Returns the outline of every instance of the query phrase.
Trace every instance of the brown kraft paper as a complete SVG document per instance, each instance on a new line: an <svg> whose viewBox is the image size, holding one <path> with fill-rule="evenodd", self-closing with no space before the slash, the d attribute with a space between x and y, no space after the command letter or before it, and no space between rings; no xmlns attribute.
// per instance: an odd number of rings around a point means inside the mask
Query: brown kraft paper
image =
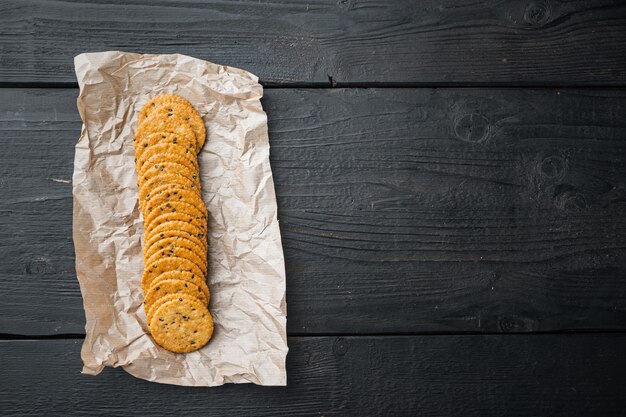
<svg viewBox="0 0 626 417"><path fill-rule="evenodd" d="M84 124L76 147L73 180L73 233L76 255L76 268L83 298L86 317L86 337L82 348L83 374L97 375L106 367L121 367L136 377L155 382L192 386L216 386L228 383L253 383L263 385L286 385L285 359L288 350L286 332L285 270L269 154L267 119L260 102L263 92L257 77L243 70L223 66L182 55L145 55L113 51L82 54L74 59L80 90L77 105ZM211 292L210 310L215 322L213 339L199 351L183 354L172 353L155 344L147 329L140 282L143 269L143 223L138 206L133 140L138 112L151 97L161 93L177 94L190 101L203 118L207 129L207 141L198 157L203 198L209 213L208 285Z"/></svg>

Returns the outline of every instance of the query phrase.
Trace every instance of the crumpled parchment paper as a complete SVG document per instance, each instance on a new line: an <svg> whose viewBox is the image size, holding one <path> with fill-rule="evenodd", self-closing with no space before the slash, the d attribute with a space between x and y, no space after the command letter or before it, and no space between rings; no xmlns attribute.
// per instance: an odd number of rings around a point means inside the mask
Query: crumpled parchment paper
<svg viewBox="0 0 626 417"><path fill-rule="evenodd" d="M112 51L81 54L74 59L80 90L77 105L84 125L76 148L73 181L73 233L76 255L76 268L83 298L86 317L86 337L82 348L83 374L98 375L105 366L121 367L136 377L156 382L193 386L215 386L227 383L252 383L264 385L286 385L285 359L288 350L286 332L285 272L273 181L269 160L267 119L261 105L262 88L257 77L247 72L182 55L144 55ZM137 113L150 98L158 93L173 93L188 99L204 119L207 129L207 141L199 156L202 196L209 213L208 285L211 292L210 310L216 325L212 340L199 351L186 354L171 353L156 345L147 331L140 280L143 268L142 246L143 222L138 206L133 142Z"/></svg>

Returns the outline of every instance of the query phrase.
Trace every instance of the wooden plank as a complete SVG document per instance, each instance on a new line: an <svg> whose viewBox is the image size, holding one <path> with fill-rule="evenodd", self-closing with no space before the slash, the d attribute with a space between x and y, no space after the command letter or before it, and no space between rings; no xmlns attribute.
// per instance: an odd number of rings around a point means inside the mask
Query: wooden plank
<svg viewBox="0 0 626 417"><path fill-rule="evenodd" d="M433 0L416 2L412 0L314 0L305 2L290 0L235 2L194 0L186 2L138 0L130 2L25 0L18 2L3 1L0 5L0 82L75 82L72 57L82 52L112 50L152 53L183 53L222 64L244 68L260 76L262 81L273 84L313 83L325 85L351 83L398 83L464 85L506 84L521 85L624 85L626 80L626 5L620 0L531 1L519 0L468 2L460 0Z"/></svg>
<svg viewBox="0 0 626 417"><path fill-rule="evenodd" d="M156 384L136 379L119 369L105 371L97 377L80 376L80 340L0 341L0 361L3 377L0 381L0 407L4 416L43 415L127 415L163 415L167 413L220 416L307 416L312 415L335 416L389 415L398 416L559 416L622 415L626 402L623 395L626 385L623 370L626 365L626 335L581 335L349 337L289 338L290 351L287 361L288 387L260 387L249 385L229 385L208 390Z"/></svg>
<svg viewBox="0 0 626 417"><path fill-rule="evenodd" d="M268 90L264 103L270 122L271 153L287 267L288 330L290 334L401 333L451 331L486 332L519 332L573 329L624 329L626 321L626 125L626 92L594 90L440 89L280 89ZM0 333L40 335L83 332L82 302L75 277L71 229L71 177L74 144L81 128L75 108L76 90L42 90L0 89L0 215L0 278L5 296L0 306Z"/></svg>

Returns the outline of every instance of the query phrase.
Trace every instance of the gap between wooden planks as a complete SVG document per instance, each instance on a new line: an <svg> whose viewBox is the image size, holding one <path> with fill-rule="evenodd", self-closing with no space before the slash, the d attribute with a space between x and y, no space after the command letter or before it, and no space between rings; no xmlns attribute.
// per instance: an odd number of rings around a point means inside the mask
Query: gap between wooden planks
<svg viewBox="0 0 626 417"><path fill-rule="evenodd" d="M346 334L476 333L623 330L626 316L624 279L626 254L625 170L626 92L600 89L451 89L269 89L263 102L269 118L271 153L287 267L288 332L293 335ZM76 89L0 89L0 174L0 213L0 247L4 255L0 275L6 289L0 308L0 333L19 335L58 335L84 332L82 302L74 272L74 255L71 237L71 180L74 146L81 126L75 106Z"/></svg>

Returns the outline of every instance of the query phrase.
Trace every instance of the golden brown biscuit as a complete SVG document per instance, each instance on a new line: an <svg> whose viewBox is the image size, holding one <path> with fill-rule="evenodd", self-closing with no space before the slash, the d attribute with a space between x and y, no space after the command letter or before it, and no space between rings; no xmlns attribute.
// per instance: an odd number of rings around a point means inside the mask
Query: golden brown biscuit
<svg viewBox="0 0 626 417"><path fill-rule="evenodd" d="M172 279L184 281L189 282L196 285L201 288L205 295L207 300L207 305L210 300L210 292L205 280L204 281L204 277L200 276L188 271L168 271L156 277L151 283L150 288L151 288L158 284L159 282Z"/></svg>
<svg viewBox="0 0 626 417"><path fill-rule="evenodd" d="M179 135L169 132L153 132L155 133L150 133L140 138L135 137L134 141L135 155L135 160L138 161L148 149L154 146L161 145L175 145L183 147L193 154L197 154L197 152L195 136L191 135Z"/></svg>
<svg viewBox="0 0 626 417"><path fill-rule="evenodd" d="M160 224L153 229L150 230L149 234L145 234L145 238L149 241L155 236L159 235L161 233L166 232L169 230L174 230L181 231L187 234L185 237L193 236L203 242L206 242L206 232L195 226L189 223L173 220L175 221L168 221L164 223Z"/></svg>
<svg viewBox="0 0 626 417"><path fill-rule="evenodd" d="M200 257L194 252L186 248L182 247L174 247L172 248L168 247L155 253L149 258L145 260L145 265L151 265L160 259L175 257L178 257L186 259L192 262L199 268L203 275L205 275L207 270L207 262Z"/></svg>
<svg viewBox="0 0 626 417"><path fill-rule="evenodd" d="M186 259L177 257L170 257L166 258L162 258L150 265L144 266L144 271L141 282L144 293L145 294L149 288L152 280L163 273L171 271L188 271L199 276L204 276L198 266Z"/></svg>
<svg viewBox="0 0 626 417"><path fill-rule="evenodd" d="M186 294L195 297L205 305L209 303L206 295L203 291L201 287L190 282L173 279L161 280L157 285L152 285L146 294L144 301L144 308L147 314L154 302L159 299L167 295L174 294Z"/></svg>
<svg viewBox="0 0 626 417"><path fill-rule="evenodd" d="M214 326L212 318L206 306L193 297L185 294L180 294L173 299L161 304L155 309L160 300L165 300L168 296L164 297L155 302L149 326L155 342L166 349L178 353L191 352L199 349L205 345L212 337Z"/></svg>
<svg viewBox="0 0 626 417"><path fill-rule="evenodd" d="M161 94L153 98L142 108L138 117L139 125L145 120L158 114L162 118L177 116L189 123L196 137L197 143L197 149L200 150L205 142L206 134L206 130L204 122L199 114L189 102L180 96L169 94Z"/></svg>

